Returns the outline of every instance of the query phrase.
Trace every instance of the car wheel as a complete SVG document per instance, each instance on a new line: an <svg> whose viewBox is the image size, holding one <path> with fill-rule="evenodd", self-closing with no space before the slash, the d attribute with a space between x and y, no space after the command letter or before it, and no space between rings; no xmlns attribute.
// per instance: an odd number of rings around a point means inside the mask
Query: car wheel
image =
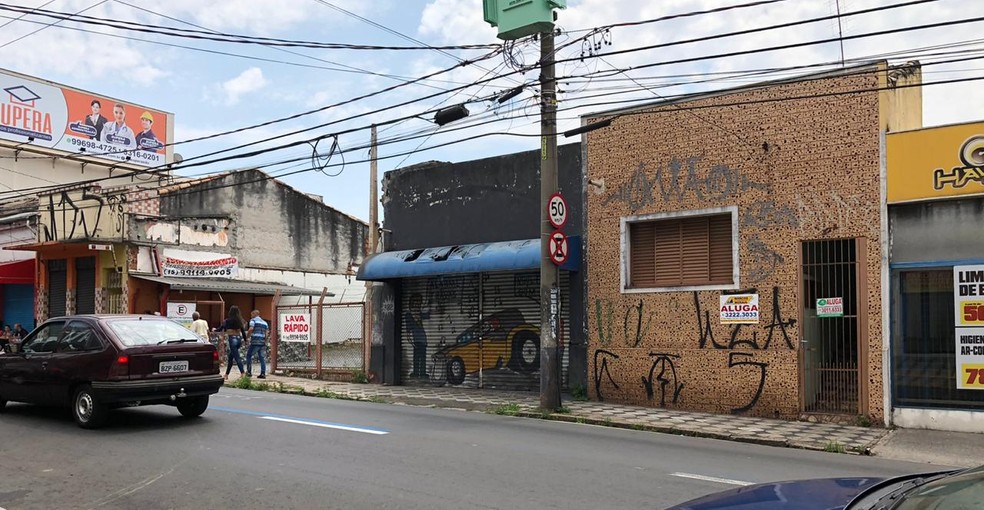
<svg viewBox="0 0 984 510"><path fill-rule="evenodd" d="M522 372L532 372L538 369L540 364L540 338L535 332L528 330L520 330L512 338L512 349L511 358L513 367Z"/></svg>
<svg viewBox="0 0 984 510"><path fill-rule="evenodd" d="M176 405L179 411L184 417L191 418L197 417L203 414L207 409L209 402L209 398L208 394L203 396L195 397L190 397L183 400Z"/></svg>
<svg viewBox="0 0 984 510"><path fill-rule="evenodd" d="M99 427L105 422L108 411L106 407L99 402L93 394L90 386L84 385L76 389L72 402L72 413L75 421L80 427L89 429Z"/></svg>
<svg viewBox="0 0 984 510"><path fill-rule="evenodd" d="M464 381L466 373L465 372L465 365L462 358L455 356L447 362L447 380L450 385L459 385Z"/></svg>

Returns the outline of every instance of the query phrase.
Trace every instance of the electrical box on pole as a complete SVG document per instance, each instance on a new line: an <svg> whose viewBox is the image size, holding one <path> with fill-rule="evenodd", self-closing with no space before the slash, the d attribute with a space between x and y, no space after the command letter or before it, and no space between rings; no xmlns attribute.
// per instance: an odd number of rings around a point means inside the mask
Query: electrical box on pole
<svg viewBox="0 0 984 510"><path fill-rule="evenodd" d="M484 20L494 27L499 27L498 38L505 40L513 40L537 33L547 32L552 30L555 19L553 9L566 9L566 0L483 0Z"/></svg>

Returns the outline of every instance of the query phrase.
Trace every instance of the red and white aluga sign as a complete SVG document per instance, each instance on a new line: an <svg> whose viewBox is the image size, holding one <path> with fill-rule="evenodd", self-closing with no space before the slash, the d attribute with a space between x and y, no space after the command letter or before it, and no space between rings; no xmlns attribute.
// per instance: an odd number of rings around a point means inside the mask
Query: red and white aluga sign
<svg viewBox="0 0 984 510"><path fill-rule="evenodd" d="M561 229L566 223L568 215L568 209L566 201L559 192L555 192L549 198L547 206L547 212L550 224L556 229Z"/></svg>
<svg viewBox="0 0 984 510"><path fill-rule="evenodd" d="M550 259L555 265L560 266L566 262L568 258L568 238L563 232L555 231L550 236L548 246Z"/></svg>

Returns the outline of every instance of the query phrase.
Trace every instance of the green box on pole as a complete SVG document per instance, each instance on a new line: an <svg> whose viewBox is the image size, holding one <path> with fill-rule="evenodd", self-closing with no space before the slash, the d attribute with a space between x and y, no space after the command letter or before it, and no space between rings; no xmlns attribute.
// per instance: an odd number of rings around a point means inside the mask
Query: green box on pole
<svg viewBox="0 0 984 510"><path fill-rule="evenodd" d="M497 37L504 40L512 40L534 34L551 30L554 22L554 14L553 9L566 9L566 0L483 0L484 18L490 25L499 29Z"/></svg>

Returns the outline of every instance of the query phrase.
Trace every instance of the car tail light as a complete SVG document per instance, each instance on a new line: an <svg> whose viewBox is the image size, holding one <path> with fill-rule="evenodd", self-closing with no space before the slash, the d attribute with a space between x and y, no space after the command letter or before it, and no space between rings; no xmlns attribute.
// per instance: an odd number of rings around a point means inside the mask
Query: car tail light
<svg viewBox="0 0 984 510"><path fill-rule="evenodd" d="M119 355L111 367L109 374L110 378L129 378L129 356L125 355Z"/></svg>
<svg viewBox="0 0 984 510"><path fill-rule="evenodd" d="M220 367L219 356L218 351L213 351L213 367L217 368Z"/></svg>

